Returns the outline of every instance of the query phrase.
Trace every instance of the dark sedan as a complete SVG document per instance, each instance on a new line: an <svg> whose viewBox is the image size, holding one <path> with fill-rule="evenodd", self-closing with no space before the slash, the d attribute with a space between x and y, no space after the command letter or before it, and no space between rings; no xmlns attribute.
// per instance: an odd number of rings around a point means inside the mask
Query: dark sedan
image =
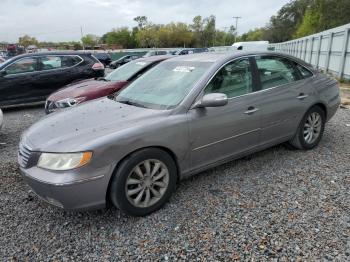
<svg viewBox="0 0 350 262"><path fill-rule="evenodd" d="M135 55L128 55L124 56L110 63L109 66L110 68L115 69L122 65L123 65L131 61L139 58L139 56Z"/></svg>
<svg viewBox="0 0 350 262"><path fill-rule="evenodd" d="M142 58L133 61L118 68L109 74L104 78L90 79L71 84L64 88L50 95L47 100L45 106L45 112L48 114L60 109L74 106L81 103L98 98L110 95L118 91L160 62L171 57L172 56L158 56L156 57Z"/></svg>
<svg viewBox="0 0 350 262"><path fill-rule="evenodd" d="M100 77L104 76L104 66L95 58L90 53L80 52L47 52L45 53L28 54L17 56L0 64L0 107L16 106L26 104L31 104L45 101L47 96L54 91L74 81L96 77Z"/></svg>
<svg viewBox="0 0 350 262"><path fill-rule="evenodd" d="M112 62L111 56L107 53L95 53L92 55L96 58L106 67Z"/></svg>

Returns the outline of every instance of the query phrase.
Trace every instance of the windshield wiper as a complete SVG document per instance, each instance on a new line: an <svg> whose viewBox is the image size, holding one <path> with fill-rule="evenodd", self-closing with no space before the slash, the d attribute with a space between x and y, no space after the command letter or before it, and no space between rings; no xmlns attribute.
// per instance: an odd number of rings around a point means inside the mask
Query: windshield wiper
<svg viewBox="0 0 350 262"><path fill-rule="evenodd" d="M117 101L117 102L125 104L134 106L143 108L147 108L147 107L141 104L134 102L133 102L129 100L119 100L121 101Z"/></svg>

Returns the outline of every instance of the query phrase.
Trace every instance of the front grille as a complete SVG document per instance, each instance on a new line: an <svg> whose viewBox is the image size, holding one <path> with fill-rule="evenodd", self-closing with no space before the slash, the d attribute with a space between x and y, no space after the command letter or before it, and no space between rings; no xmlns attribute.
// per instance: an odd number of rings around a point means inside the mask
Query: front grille
<svg viewBox="0 0 350 262"><path fill-rule="evenodd" d="M32 153L32 151L27 147L21 143L20 142L19 151L19 163L21 167L26 168L28 167Z"/></svg>

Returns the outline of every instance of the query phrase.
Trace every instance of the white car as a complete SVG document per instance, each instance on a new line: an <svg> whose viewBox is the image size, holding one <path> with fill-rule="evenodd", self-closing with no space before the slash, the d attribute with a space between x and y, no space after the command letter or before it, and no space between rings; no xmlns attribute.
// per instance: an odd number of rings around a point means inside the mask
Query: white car
<svg viewBox="0 0 350 262"><path fill-rule="evenodd" d="M0 131L3 125L3 114L1 110L0 108Z"/></svg>

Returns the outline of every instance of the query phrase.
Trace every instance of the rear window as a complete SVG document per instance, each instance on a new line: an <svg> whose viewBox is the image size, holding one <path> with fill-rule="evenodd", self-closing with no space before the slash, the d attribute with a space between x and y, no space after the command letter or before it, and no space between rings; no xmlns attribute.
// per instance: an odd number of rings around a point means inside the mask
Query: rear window
<svg viewBox="0 0 350 262"><path fill-rule="evenodd" d="M151 64L151 62L141 61L132 61L118 68L111 73L106 76L105 79L109 81L126 81L128 80L137 73L139 72Z"/></svg>
<svg viewBox="0 0 350 262"><path fill-rule="evenodd" d="M64 68L71 67L81 62L82 60L83 59L78 56L45 56L41 57L41 70L46 70Z"/></svg>
<svg viewBox="0 0 350 262"><path fill-rule="evenodd" d="M309 70L305 68L305 67L298 64L296 64L296 67L300 73L303 79L305 79L313 76L313 73Z"/></svg>
<svg viewBox="0 0 350 262"><path fill-rule="evenodd" d="M290 61L284 58L273 56L262 56L260 57L256 57L256 61L259 72L262 89L266 89L286 84L299 80L298 74L293 65Z"/></svg>

